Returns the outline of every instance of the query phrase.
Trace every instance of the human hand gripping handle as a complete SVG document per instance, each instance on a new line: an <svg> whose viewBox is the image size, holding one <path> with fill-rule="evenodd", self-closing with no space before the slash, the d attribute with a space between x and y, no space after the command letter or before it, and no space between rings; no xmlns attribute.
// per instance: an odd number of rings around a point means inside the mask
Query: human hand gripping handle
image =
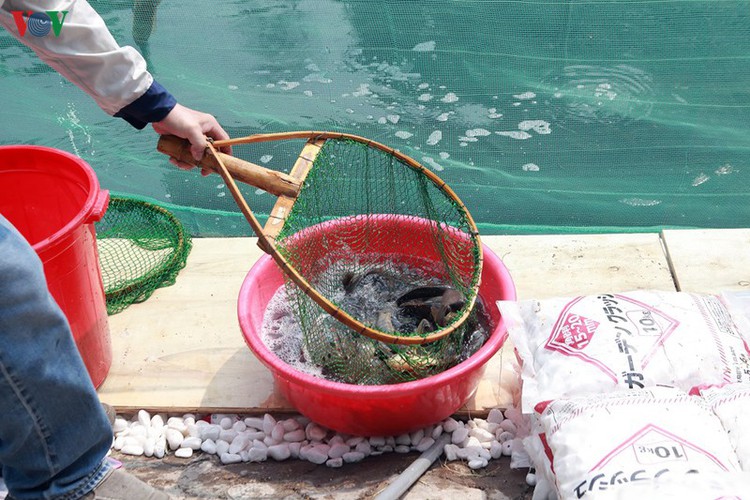
<svg viewBox="0 0 750 500"><path fill-rule="evenodd" d="M152 123L153 128L159 135L173 135L188 140L190 144L190 153L197 163L203 158L207 144L207 137L216 140L222 140L229 139L229 135L212 115L196 111L176 103L176 105L163 120ZM179 168L187 170L194 168L196 164L170 157L170 162ZM226 146L219 149L225 154L231 154L231 146ZM210 170L202 169L202 174L207 176Z"/></svg>

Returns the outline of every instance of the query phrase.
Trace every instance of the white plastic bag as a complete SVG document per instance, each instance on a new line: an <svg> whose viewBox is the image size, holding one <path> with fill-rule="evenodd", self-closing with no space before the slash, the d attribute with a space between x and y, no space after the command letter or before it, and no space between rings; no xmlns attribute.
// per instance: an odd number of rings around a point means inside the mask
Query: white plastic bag
<svg viewBox="0 0 750 500"><path fill-rule="evenodd" d="M687 391L699 384L721 384L744 381L750 382L750 358L747 345L722 301L717 296L675 292L645 291L516 302L499 300L498 304L522 363L522 411L530 413L537 402L582 395L608 393L617 389L637 389L658 385L676 386Z"/></svg>
<svg viewBox="0 0 750 500"><path fill-rule="evenodd" d="M733 446L742 468L745 472L750 472L750 384L732 384L722 387L701 388L699 392L720 420Z"/></svg>
<svg viewBox="0 0 750 500"><path fill-rule="evenodd" d="M558 494L562 499L600 498L604 493L613 493L623 485L695 474L730 472L739 472L740 468L729 440L719 420L702 399L673 388L655 387L636 391L620 391L612 394L553 401L540 404L535 419L536 434L524 441L536 467L537 472L556 486Z"/></svg>

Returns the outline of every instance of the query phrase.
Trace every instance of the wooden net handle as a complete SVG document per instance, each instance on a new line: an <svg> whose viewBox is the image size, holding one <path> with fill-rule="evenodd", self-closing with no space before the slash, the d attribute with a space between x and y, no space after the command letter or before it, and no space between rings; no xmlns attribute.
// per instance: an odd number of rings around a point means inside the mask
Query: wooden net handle
<svg viewBox="0 0 750 500"><path fill-rule="evenodd" d="M179 137L168 135L164 135L159 138L157 145L157 150L179 161L192 165L198 165L218 173L220 169L217 158L221 158L227 170L233 178L261 189L275 196L285 196L291 198L296 198L301 187L301 182L287 174L266 168L244 160L214 150L215 155L206 155L199 161L195 160L190 150L190 142Z"/></svg>

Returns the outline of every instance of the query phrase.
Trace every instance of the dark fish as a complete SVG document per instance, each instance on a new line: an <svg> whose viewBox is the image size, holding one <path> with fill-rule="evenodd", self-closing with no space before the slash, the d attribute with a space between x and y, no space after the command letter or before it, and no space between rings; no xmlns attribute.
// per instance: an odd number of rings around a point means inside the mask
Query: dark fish
<svg viewBox="0 0 750 500"><path fill-rule="evenodd" d="M465 299L462 293L450 287L432 286L428 287L420 287L413 289L399 297L396 302L403 312L421 321L429 318L436 326L443 327L450 323L456 312L465 305Z"/></svg>
<svg viewBox="0 0 750 500"><path fill-rule="evenodd" d="M347 294L351 294L359 287L366 283L370 283L379 289L385 291L393 287L394 275L386 269L376 268L361 274L357 274L351 271L345 272L342 277L342 283L344 290Z"/></svg>

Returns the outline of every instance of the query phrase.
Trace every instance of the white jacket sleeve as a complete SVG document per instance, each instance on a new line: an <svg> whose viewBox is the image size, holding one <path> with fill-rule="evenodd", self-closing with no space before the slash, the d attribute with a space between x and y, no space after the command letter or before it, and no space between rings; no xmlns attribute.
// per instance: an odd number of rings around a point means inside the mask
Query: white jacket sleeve
<svg viewBox="0 0 750 500"><path fill-rule="evenodd" d="M30 48L46 63L93 98L106 113L126 117L117 113L145 95L155 82L147 70L145 60L133 47L120 47L111 34L102 19L86 0L0 0L0 23L14 36ZM45 36L35 36L24 26L23 37L19 31L19 21L28 22L28 12L67 11L58 37L52 30ZM17 12L14 18L13 11L23 11L22 20Z"/></svg>

